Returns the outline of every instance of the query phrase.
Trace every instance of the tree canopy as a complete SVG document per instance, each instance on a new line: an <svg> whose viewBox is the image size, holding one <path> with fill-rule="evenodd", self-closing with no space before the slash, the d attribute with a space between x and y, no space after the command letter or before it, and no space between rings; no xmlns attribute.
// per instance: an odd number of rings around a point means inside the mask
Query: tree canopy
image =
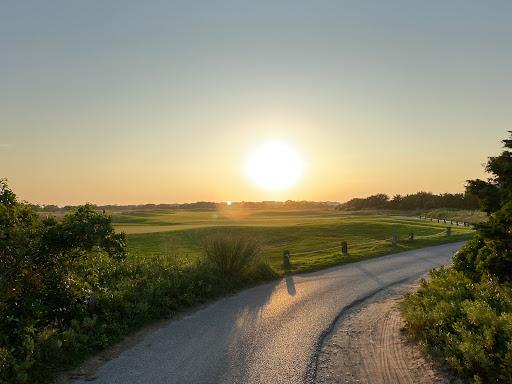
<svg viewBox="0 0 512 384"><path fill-rule="evenodd" d="M396 195L391 198L385 194L378 194L363 198L354 198L338 206L337 210L362 210L377 209L400 210L434 209L441 208L468 209L476 209L479 207L477 198L471 192L453 194L449 193L440 194L436 195L432 193L423 191L413 194L409 194L404 196L400 195Z"/></svg>
<svg viewBox="0 0 512 384"><path fill-rule="evenodd" d="M477 238L469 243L454 257L454 264L455 268L466 273L476 279L480 278L482 274L491 274L502 280L512 281L512 151L512 131L510 131L510 138L503 140L504 150L500 155L489 158L485 168L490 177L486 180L468 180L467 191L477 197L483 210L488 214L488 221L477 225Z"/></svg>

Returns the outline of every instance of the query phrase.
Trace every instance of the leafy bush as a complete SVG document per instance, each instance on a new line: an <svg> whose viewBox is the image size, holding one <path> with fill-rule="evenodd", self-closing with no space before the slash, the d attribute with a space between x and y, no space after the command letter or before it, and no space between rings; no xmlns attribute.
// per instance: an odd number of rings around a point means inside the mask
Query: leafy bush
<svg viewBox="0 0 512 384"><path fill-rule="evenodd" d="M206 262L218 273L228 279L233 279L242 278L255 271L263 265L262 249L259 241L253 238L247 236L230 234L217 234L209 237L204 241L204 252Z"/></svg>
<svg viewBox="0 0 512 384"><path fill-rule="evenodd" d="M512 383L512 286L499 283L497 279L489 276L484 277L481 282L475 283L463 273L457 271L452 268L442 268L431 272L431 282L423 280L417 292L407 295L403 303L403 308L407 329L434 358L452 368L458 373L476 383Z"/></svg>
<svg viewBox="0 0 512 384"><path fill-rule="evenodd" d="M29 205L17 201L14 193L9 189L5 180L0 180L0 295L0 383L42 383L50 381L58 371L76 364L87 356L112 344L128 333L153 320L166 317L192 305L231 291L251 282L271 278L275 276L268 266L256 262L261 260L256 243L249 241L232 242L231 255L238 254L243 257L231 264L217 264L210 259L206 262L179 264L173 257L130 257L125 250L125 236L114 232L110 218L94 210L92 205L79 207L59 221L52 217L41 219Z"/></svg>
<svg viewBox="0 0 512 384"><path fill-rule="evenodd" d="M112 259L121 260L126 256L124 235L115 233L108 217L96 212L88 205L79 208L59 222L53 217L42 219L26 204L18 202L15 195L9 188L5 180L0 180L0 277L0 309L2 313L0 320L0 380L12 382L28 382L33 372L46 377L43 363L59 350L65 350L68 346L67 341L73 341L76 336L73 332L77 319L87 319L89 315L87 305L91 295L99 282L90 276L81 275L79 265L93 254L99 252Z"/></svg>

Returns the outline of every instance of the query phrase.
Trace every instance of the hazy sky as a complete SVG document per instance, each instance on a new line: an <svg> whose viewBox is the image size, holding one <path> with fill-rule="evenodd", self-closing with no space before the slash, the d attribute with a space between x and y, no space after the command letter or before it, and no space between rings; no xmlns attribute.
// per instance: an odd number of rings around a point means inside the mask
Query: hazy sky
<svg viewBox="0 0 512 384"><path fill-rule="evenodd" d="M500 150L500 141L512 127L512 1L210 1L48 1L3 1L0 5L0 177L7 177L20 198L39 203L124 203L283 199L338 200L380 192L393 193L463 191L464 180L483 176L481 163ZM246 156L255 146L277 139L294 147L302 158L305 166L302 178L294 187L281 191L267 191L251 183L245 171Z"/></svg>

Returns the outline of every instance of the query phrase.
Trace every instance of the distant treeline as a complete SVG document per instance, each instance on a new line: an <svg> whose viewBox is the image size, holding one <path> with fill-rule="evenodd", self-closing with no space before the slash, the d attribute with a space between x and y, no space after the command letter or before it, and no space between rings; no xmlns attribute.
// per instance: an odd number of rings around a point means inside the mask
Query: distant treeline
<svg viewBox="0 0 512 384"><path fill-rule="evenodd" d="M180 204L176 203L170 204L144 204L122 205L99 205L91 204L92 207L97 210L114 211L144 210L171 209L179 209L202 210L215 209L217 204L213 202L196 202L194 203L186 203ZM68 205L61 207L51 204L47 205L31 205L32 208L40 212L62 212L71 211L75 206Z"/></svg>
<svg viewBox="0 0 512 384"><path fill-rule="evenodd" d="M176 209L187 210L216 210L227 206L228 202L207 202L202 201L191 203L155 204L125 205L90 205L98 210L113 211L121 211L162 210ZM262 209L309 209L330 207L337 206L338 202L328 202L298 201L289 200L285 201L240 202L231 202L231 206L235 208ZM74 206L69 206L60 207L56 205L36 205L32 204L31 208L39 212L65 212L73 210Z"/></svg>
<svg viewBox="0 0 512 384"><path fill-rule="evenodd" d="M385 194L378 194L363 198L355 198L341 204L336 207L337 210L345 210L349 211L358 210L386 209L387 210L407 210L430 209L444 208L463 209L479 209L479 204L477 199L474 195L467 193L455 193L457 194L446 193L437 195L429 192L418 192L418 193L406 195L396 195L391 198Z"/></svg>

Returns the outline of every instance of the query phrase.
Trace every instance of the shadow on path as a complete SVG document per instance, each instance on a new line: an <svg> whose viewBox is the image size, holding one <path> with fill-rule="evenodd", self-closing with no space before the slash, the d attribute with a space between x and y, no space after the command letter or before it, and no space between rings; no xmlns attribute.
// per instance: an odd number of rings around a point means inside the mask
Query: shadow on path
<svg viewBox="0 0 512 384"><path fill-rule="evenodd" d="M289 274L287 274L285 279L286 283L287 291L290 296L295 296L296 292L295 284L294 283L293 279L293 275Z"/></svg>

